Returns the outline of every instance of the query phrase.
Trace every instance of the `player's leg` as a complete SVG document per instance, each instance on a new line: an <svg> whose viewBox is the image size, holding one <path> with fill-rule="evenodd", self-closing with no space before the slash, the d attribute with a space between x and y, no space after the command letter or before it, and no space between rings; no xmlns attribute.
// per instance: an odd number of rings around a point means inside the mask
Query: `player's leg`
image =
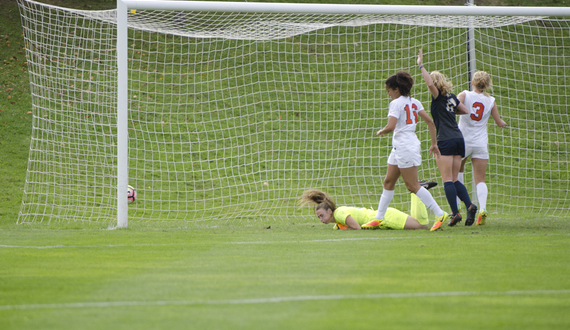
<svg viewBox="0 0 570 330"><path fill-rule="evenodd" d="M395 185L397 181L400 176L400 172L399 168L395 165L388 164L388 167L383 186L383 191L379 201L377 213L375 218L381 222L383 221L386 211L394 195L394 191ZM361 228L368 229L365 223Z"/></svg>
<svg viewBox="0 0 570 330"><path fill-rule="evenodd" d="M479 215L477 219L477 225L485 225L487 217L486 203L488 196L488 189L485 180L486 170L488 159L473 158L472 161L473 165L474 177L476 185L477 195L478 200L480 208Z"/></svg>
<svg viewBox="0 0 570 330"><path fill-rule="evenodd" d="M405 223L404 229L408 230L421 229L429 229L429 225L426 223L427 224L422 224L416 219L414 217L408 216Z"/></svg>
<svg viewBox="0 0 570 330"><path fill-rule="evenodd" d="M455 187L457 195L465 204L468 209L472 205L468 192L463 183L457 180L458 175L461 165L462 161L462 157L458 155L454 156L453 155L452 175L454 178L453 183Z"/></svg>
<svg viewBox="0 0 570 330"><path fill-rule="evenodd" d="M419 224L428 226L427 225L429 222L429 218L426 206L425 205L419 198L416 194L412 193L411 194L411 217L415 219Z"/></svg>
<svg viewBox="0 0 570 330"><path fill-rule="evenodd" d="M427 225L429 222L429 218L426 206L425 205L416 194L412 193L410 194L411 210L411 217L417 220L419 224L423 225ZM437 182L433 181L425 180L420 180L419 182L420 186L428 190L436 186L437 186Z"/></svg>
<svg viewBox="0 0 570 330"><path fill-rule="evenodd" d="M463 159L467 155L466 151L466 147L463 138L455 141L457 142L455 148L453 165L452 169L453 173L453 183L455 187L458 198L463 201L466 207L467 215L465 223L466 227L472 225L477 211L477 206L471 203L471 200L467 191L467 190L462 182L458 181L458 175Z"/></svg>
<svg viewBox="0 0 570 330"><path fill-rule="evenodd" d="M461 221L462 219L458 209L457 202L457 193L456 188L453 181L454 177L453 173L454 157L456 156L448 155L441 155L436 161L439 170L442 176L442 179L444 183L444 190L447 200L452 212L450 219L449 225L453 226Z"/></svg>
<svg viewBox="0 0 570 330"><path fill-rule="evenodd" d="M457 177L457 181L462 182L460 183L464 184L464 179L465 165L469 157L469 155L468 153L470 148L466 147L466 157L463 158L461 164ZM457 200L458 210L461 211L461 201L458 196L456 200Z"/></svg>
<svg viewBox="0 0 570 330"><path fill-rule="evenodd" d="M487 191L485 182L486 170L488 160L484 159L472 158L474 177L475 183L477 187L477 196L479 201L479 205L482 209L486 207L486 203L488 191ZM479 189L480 184L484 185L484 191L480 192Z"/></svg>
<svg viewBox="0 0 570 330"><path fill-rule="evenodd" d="M393 148L388 158L388 169L383 184L383 191L379 200L377 213L374 220L361 226L362 229L376 229L384 225L385 214L391 201L393 198L395 185L401 174L399 164L403 155L400 155L403 151ZM420 163L421 161L421 154L420 157Z"/></svg>
<svg viewBox="0 0 570 330"><path fill-rule="evenodd" d="M411 192L415 192L421 188L418 178L418 171L417 166L412 166L414 167L405 168L401 168L399 169L403 180L405 184L407 189Z"/></svg>
<svg viewBox="0 0 570 330"><path fill-rule="evenodd" d="M433 197L426 188L422 187L418 182L418 178L417 167L413 167L404 169L400 168L401 175L405 182L407 187L413 192L414 189L417 189L414 194L422 201L424 205L428 208L434 213L436 217L436 221L434 225L431 230L435 230L439 228L443 222L445 222L449 217L449 215L441 209Z"/></svg>
<svg viewBox="0 0 570 330"><path fill-rule="evenodd" d="M392 208L388 208L385 215L385 224L384 229L394 229L398 230L407 229L427 229L429 228L427 224L419 224L418 220L407 214L399 210Z"/></svg>

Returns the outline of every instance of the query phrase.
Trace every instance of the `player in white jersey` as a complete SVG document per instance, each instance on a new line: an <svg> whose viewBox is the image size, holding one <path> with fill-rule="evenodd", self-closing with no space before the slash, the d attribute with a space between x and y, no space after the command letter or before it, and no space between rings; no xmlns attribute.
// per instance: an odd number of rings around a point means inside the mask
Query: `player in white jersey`
<svg viewBox="0 0 570 330"><path fill-rule="evenodd" d="M488 144L487 121L491 116L497 125L502 128L508 126L500 117L494 97L485 92L491 85L491 79L487 72L479 71L474 74L471 84L474 91L464 91L459 94L458 99L468 108L469 113L465 115L461 115L459 121L459 127L463 134L465 142L465 157L462 161L458 177L459 181L463 181L464 166L468 158L471 157L473 168L473 172L480 209L476 225L485 225L487 216L486 205L488 193L487 187L485 183L486 167L489 159Z"/></svg>
<svg viewBox="0 0 570 330"><path fill-rule="evenodd" d="M387 126L377 132L376 136L383 136L393 131L392 145L393 147L388 159L388 169L383 184L383 191L380 199L375 221L383 226L385 213L394 195L395 184L401 175L408 190L417 195L420 199L436 216L436 221L446 221L449 216L439 206L427 189L418 184L418 168L421 164L420 142L415 132L418 116L427 123L431 138L430 152L439 157L439 151L436 140L436 131L434 123L419 101L411 97L410 92L413 85L413 79L409 73L404 71L400 71L388 78L385 83L386 92L392 100L389 106ZM361 228L368 228L366 224ZM371 222L371 227L376 223Z"/></svg>
<svg viewBox="0 0 570 330"><path fill-rule="evenodd" d="M421 147L420 142L415 132L417 124L417 117L419 112L424 110L423 106L417 99L407 96L400 95L397 99L395 99L390 103L388 115L389 119L394 118L396 122L393 131L392 144L393 148L388 161L389 164L396 165L401 168L406 168L421 165Z"/></svg>

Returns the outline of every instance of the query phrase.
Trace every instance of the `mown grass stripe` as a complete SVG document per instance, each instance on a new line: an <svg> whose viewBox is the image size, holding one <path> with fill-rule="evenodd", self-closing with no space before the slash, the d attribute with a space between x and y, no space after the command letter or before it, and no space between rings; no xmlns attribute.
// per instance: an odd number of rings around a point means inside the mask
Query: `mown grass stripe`
<svg viewBox="0 0 570 330"><path fill-rule="evenodd" d="M148 301L127 301L105 302L84 302L49 304L0 305L0 310L16 310L49 309L86 308L98 308L140 306L181 306L204 305L229 305L252 304L275 303L332 300L367 299L389 299L412 298L446 297L463 296L505 296L528 295L547 295L570 294L570 290L513 290L509 291L461 291L439 292L395 293L364 294L362 295L326 295L283 297L254 298L242 299L214 300L170 300Z"/></svg>
<svg viewBox="0 0 570 330"><path fill-rule="evenodd" d="M398 236L382 237L358 237L331 239L299 240L295 240L281 241L277 240L273 241L249 241L227 242L218 242L215 244L234 245L247 245L270 244L295 244L316 243L331 242L354 241L381 240L404 240L415 239L438 238L445 238L447 239L460 236L450 235L424 235L426 236L403 237ZM36 246L14 245L0 244L0 248L23 249L52 249L75 248L98 248L129 247L161 246L208 245L213 244L210 242L185 242L183 243L165 243L153 244L149 243L141 244L113 244L91 245L66 245L62 244L56 245ZM523 234L501 235L486 234L482 235L474 235L469 237L544 237L546 234ZM546 236L570 236L570 233L550 233Z"/></svg>

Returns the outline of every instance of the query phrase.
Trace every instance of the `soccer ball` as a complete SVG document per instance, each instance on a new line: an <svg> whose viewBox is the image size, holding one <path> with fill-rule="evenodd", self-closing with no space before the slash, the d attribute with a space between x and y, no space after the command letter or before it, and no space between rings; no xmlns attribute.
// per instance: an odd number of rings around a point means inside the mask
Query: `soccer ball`
<svg viewBox="0 0 570 330"><path fill-rule="evenodd" d="M130 185L128 185L128 192L127 196L128 198L128 202L129 204L134 202L136 199L136 190Z"/></svg>

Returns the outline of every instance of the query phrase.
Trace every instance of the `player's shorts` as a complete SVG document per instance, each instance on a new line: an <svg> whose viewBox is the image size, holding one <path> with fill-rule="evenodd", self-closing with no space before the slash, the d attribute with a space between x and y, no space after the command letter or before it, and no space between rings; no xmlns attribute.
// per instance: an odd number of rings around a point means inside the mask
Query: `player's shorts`
<svg viewBox="0 0 570 330"><path fill-rule="evenodd" d="M461 157L465 157L465 143L463 138L455 138L457 139L452 139L438 142L438 147L442 156L449 156L460 155Z"/></svg>
<svg viewBox="0 0 570 330"><path fill-rule="evenodd" d="M472 146L466 146L465 149L465 157L469 157L479 159L489 159L489 155L488 148L487 146L482 147Z"/></svg>
<svg viewBox="0 0 570 330"><path fill-rule="evenodd" d="M422 159L419 147L417 148L399 148L393 147L393 148L388 158L387 164L391 165L395 165L399 168L408 168L416 166L416 167L421 165Z"/></svg>
<svg viewBox="0 0 570 330"><path fill-rule="evenodd" d="M385 225L382 229L392 229L403 230L405 226L408 216L409 215L394 208L389 207L386 212L384 217Z"/></svg>

